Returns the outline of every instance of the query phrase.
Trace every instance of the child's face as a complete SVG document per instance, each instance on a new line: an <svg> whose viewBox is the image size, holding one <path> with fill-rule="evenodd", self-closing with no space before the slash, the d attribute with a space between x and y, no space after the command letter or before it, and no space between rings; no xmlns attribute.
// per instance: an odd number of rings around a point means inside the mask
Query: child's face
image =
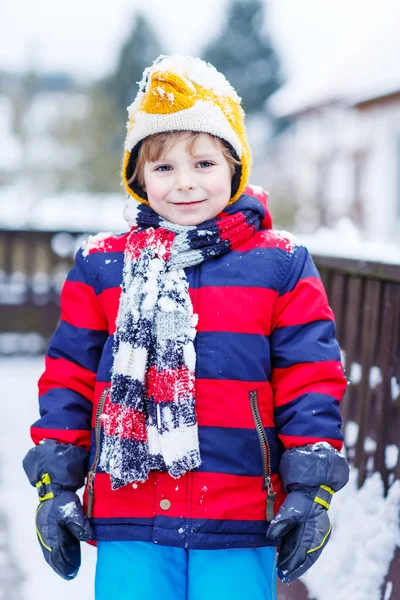
<svg viewBox="0 0 400 600"><path fill-rule="evenodd" d="M184 138L171 145L163 158L156 162L146 162L144 166L144 181L149 203L153 210L170 222L182 225L197 225L218 215L228 204L231 194L231 169L221 150L209 134L201 134L197 139L191 156L187 148L189 140Z"/></svg>

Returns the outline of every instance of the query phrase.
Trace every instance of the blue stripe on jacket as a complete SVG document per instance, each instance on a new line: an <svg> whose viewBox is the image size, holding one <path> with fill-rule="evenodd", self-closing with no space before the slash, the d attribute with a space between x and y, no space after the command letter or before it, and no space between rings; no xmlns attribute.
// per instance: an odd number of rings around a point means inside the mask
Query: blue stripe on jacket
<svg viewBox="0 0 400 600"><path fill-rule="evenodd" d="M257 334L250 334L223 332L198 332L195 339L196 357L196 378L223 380L223 379L260 382L269 380L271 375L270 362L270 348L268 336ZM112 348L113 342L113 335L107 340L99 367L97 380L105 382L110 381L113 362ZM258 360L248 360L252 356L256 356ZM232 353L226 351L227 347L232 349ZM245 370L242 365L246 365Z"/></svg>
<svg viewBox="0 0 400 600"><path fill-rule="evenodd" d="M215 259L206 262L201 265L201 278L196 278L196 266L185 269L186 274L191 288L196 288L206 286L218 287L227 286L236 286L240 283L240 287L260 287L278 291L280 282L278 274L282 269L282 264L288 261L288 253L278 248L266 248L259 247L243 252L234 250Z"/></svg>
<svg viewBox="0 0 400 600"><path fill-rule="evenodd" d="M190 529L195 532L204 533L229 534L265 534L267 526L265 520L228 520L208 519L190 519ZM160 514L155 517L148 518L138 517L118 517L118 522L113 518L92 518L91 522L95 527L112 526L113 532L119 532L122 537L127 525L133 524L144 529L149 526L153 527L155 519L159 527L178 532L182 528L188 527L188 522L186 518L165 517Z"/></svg>
<svg viewBox="0 0 400 600"><path fill-rule="evenodd" d="M187 267L185 271L190 287L194 289L205 286L237 286L240 281L240 287L256 287L267 288L278 291L281 284L278 274L282 269L282 265L288 261L288 253L282 249L258 247L244 252L235 250L209 261L204 262L201 266ZM95 279L92 283L98 296L104 289L119 287L122 279L123 261L123 252L99 252L87 255L88 270L96 273L101 272L101 280ZM75 270L68 275L69 281L78 281L86 283L81 273Z"/></svg>
<svg viewBox="0 0 400 600"><path fill-rule="evenodd" d="M114 287L121 287L124 256L124 252L107 252L97 252L89 254L84 260L87 264L87 272L101 273L101 279L96 277L91 283L98 296L104 289L108 289ZM72 270L68 276L68 280L84 283L88 283L84 278L84 274L80 271Z"/></svg>
<svg viewBox="0 0 400 600"><path fill-rule="evenodd" d="M279 291L279 295L281 296L289 292L293 291L297 284L302 279L312 277L320 279L320 275L307 249L303 246L296 246L293 251L293 259L290 264L291 268L287 276L286 281L281 284Z"/></svg>
<svg viewBox="0 0 400 600"><path fill-rule="evenodd" d="M60 321L58 328L52 337L47 353L47 356L54 359L61 358L68 360L80 366L93 372L97 371L98 364L103 351L104 344L109 335L107 331L100 331L91 329L76 327L64 321Z"/></svg>
<svg viewBox="0 0 400 600"><path fill-rule="evenodd" d="M196 365L196 377L208 379L222 379L246 381L265 381L270 379L271 374L269 337L258 334L251 334L224 332L198 332L195 339L195 344L197 360ZM257 357L257 360L252 360L251 357Z"/></svg>
<svg viewBox="0 0 400 600"><path fill-rule="evenodd" d="M193 471L248 476L263 476L262 452L260 442L255 429L199 426L199 444L201 452L202 462L201 466ZM278 473L279 459L282 452L282 446L277 436L277 432L272 428L265 428L271 451L271 467L272 473ZM94 430L92 433L91 453L94 457L96 440ZM100 445L103 445L104 431L100 428ZM96 471L103 472L99 465Z"/></svg>
<svg viewBox="0 0 400 600"><path fill-rule="evenodd" d="M341 421L341 417L339 409L339 402L330 396L324 394L314 393L307 393L299 396L292 401L275 408L275 422L280 435L297 436L300 428L303 437L318 437L332 439L342 439L342 435L340 431Z"/></svg>
<svg viewBox="0 0 400 600"><path fill-rule="evenodd" d="M203 461L200 467L196 470L202 472L218 472L238 475L263 476L263 466L261 445L255 429L199 426L199 444ZM271 452L271 467L272 473L278 473L279 463L279 457L282 451L282 447L277 436L276 430L272 428L265 428Z"/></svg>
<svg viewBox="0 0 400 600"><path fill-rule="evenodd" d="M302 246L296 246L293 252L298 254L298 260L291 262L292 268L287 279L282 286L282 282L278 276L282 271L282 267L289 259L289 253L281 248L267 247L257 247L244 252L234 250L211 261L207 261L201 265L201 281L198 277L199 266L190 267L185 269L190 287L194 289L204 286L237 286L239 280L241 287L268 287L282 295L293 290L300 279L308 277L321 278L306 248ZM98 296L104 289L121 286L124 255L123 252L98 252L90 254L86 258L89 272L102 272L101 283L98 279L91 282ZM80 269L72 269L68 275L68 280L87 283Z"/></svg>
<svg viewBox="0 0 400 600"><path fill-rule="evenodd" d="M201 519L182 519L165 517L160 515L155 517L151 524L141 524L142 519L124 519L118 518L118 521L106 519L91 519L96 538L103 540L112 539L116 541L131 540L150 542L154 541L154 532L157 531L158 544L182 547L182 533L190 541L186 542L186 548L216 549L239 548L245 547L274 546L278 543L266 539L267 521L244 521Z"/></svg>
<svg viewBox="0 0 400 600"><path fill-rule="evenodd" d="M271 346L273 350L272 363L273 367L278 368L284 368L292 366L299 363L308 363L326 361L340 361L340 355L339 346L335 338L335 323L330 320L320 320L305 324L276 328L271 335Z"/></svg>
<svg viewBox="0 0 400 600"><path fill-rule="evenodd" d="M59 388L55 387L40 396L40 410L41 418L37 424L40 428L57 429L63 430L68 429L80 430L90 429L91 423L92 403L78 393L66 388Z"/></svg>

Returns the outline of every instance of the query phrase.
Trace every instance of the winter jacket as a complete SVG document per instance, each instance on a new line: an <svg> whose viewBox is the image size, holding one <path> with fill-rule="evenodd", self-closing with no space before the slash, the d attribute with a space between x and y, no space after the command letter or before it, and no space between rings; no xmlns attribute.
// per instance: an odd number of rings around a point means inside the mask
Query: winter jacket
<svg viewBox="0 0 400 600"><path fill-rule="evenodd" d="M61 294L61 319L47 350L45 371L39 381L40 419L32 426L32 438L36 444L47 438L84 447L90 451L89 470L84 496L84 506L90 517L97 540L139 540L189 548L217 548L262 546L275 543L267 539L266 503L268 483L271 476L275 497L275 513L286 496L279 475L279 460L285 449L325 440L340 451L342 445L341 418L338 406L346 387L335 331L334 318L318 273L306 249L285 234L261 228L248 242L224 255L185 269L194 310L199 316L196 339L196 407L202 465L176 480L164 472L151 472L148 480L112 491L109 476L98 466L103 434L100 416L109 391L113 359L113 339L121 289L124 250L127 234L95 236L87 246L77 252L75 265L68 275Z"/></svg>

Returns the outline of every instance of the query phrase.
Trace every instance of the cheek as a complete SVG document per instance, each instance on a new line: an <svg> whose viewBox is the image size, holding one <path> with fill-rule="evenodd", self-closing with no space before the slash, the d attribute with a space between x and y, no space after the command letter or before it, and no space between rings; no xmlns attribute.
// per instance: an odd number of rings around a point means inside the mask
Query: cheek
<svg viewBox="0 0 400 600"><path fill-rule="evenodd" d="M232 179L229 167L227 165L222 172L216 173L211 182L210 182L212 186L215 193L224 194L228 190L230 194L231 184Z"/></svg>
<svg viewBox="0 0 400 600"><path fill-rule="evenodd" d="M221 202L224 198L228 203L231 193L231 180L230 175L224 178L219 177L214 180L212 184L212 190L213 194L221 199Z"/></svg>
<svg viewBox="0 0 400 600"><path fill-rule="evenodd" d="M165 193L165 186L162 181L149 179L146 183L146 190L149 200L158 201L162 200Z"/></svg>

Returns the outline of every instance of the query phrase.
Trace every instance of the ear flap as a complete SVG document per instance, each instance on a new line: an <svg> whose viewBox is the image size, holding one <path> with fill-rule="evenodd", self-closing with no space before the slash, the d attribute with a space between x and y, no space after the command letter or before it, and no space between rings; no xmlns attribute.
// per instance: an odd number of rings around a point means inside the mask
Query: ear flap
<svg viewBox="0 0 400 600"><path fill-rule="evenodd" d="M232 177L231 188L231 199L235 196L239 188L240 183L242 174L242 166L241 161L240 164L236 164L234 173ZM240 161L238 154L236 152L232 145L227 141L222 139L222 141L229 151L235 160Z"/></svg>
<svg viewBox="0 0 400 600"><path fill-rule="evenodd" d="M141 145L143 141L142 140L132 149L126 169L126 173L125 173L127 182L131 178L133 174L135 169L139 151ZM148 198L147 194L140 185L139 183L135 181L129 184L128 184L130 189L138 196L144 200L148 202Z"/></svg>

